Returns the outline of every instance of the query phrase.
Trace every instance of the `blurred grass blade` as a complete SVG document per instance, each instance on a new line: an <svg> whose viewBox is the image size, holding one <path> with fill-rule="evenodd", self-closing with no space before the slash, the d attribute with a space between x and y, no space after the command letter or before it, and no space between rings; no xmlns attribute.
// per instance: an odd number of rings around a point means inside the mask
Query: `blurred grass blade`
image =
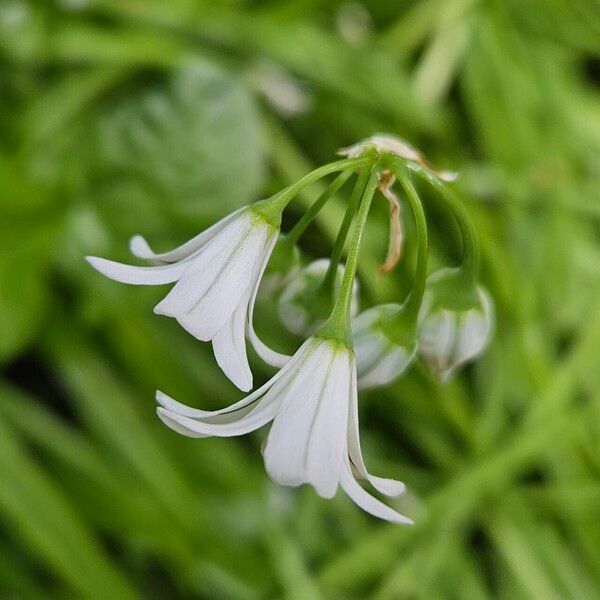
<svg viewBox="0 0 600 600"><path fill-rule="evenodd" d="M25 453L10 430L0 420L0 513L21 543L40 560L51 566L56 573L76 591L86 597L97 598L133 599L138 596L124 577L105 555L98 542L84 524L61 492L50 479L39 471L36 465Z"/></svg>
<svg viewBox="0 0 600 600"><path fill-rule="evenodd" d="M72 335L65 329L60 334L56 334L49 340L54 359L82 417L116 457L125 462L153 491L180 526L196 528L203 517L198 510L198 503L170 456L165 451L156 432L160 427L157 422L153 428L149 423L154 419L155 407L154 398L148 398L148 418L141 418L137 411L124 383L119 381L110 368L94 351L90 345Z"/></svg>

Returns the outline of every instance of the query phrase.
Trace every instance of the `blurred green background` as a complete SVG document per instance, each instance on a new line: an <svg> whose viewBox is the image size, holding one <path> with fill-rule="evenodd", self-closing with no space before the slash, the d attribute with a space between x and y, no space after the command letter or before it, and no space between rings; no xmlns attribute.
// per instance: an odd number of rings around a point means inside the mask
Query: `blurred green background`
<svg viewBox="0 0 600 600"><path fill-rule="evenodd" d="M596 0L227 0L1 0L0 13L0 598L405 599L600 599L600 8ZM335 156L335 150L379 131L400 135L424 150L434 165L462 172L457 187L477 228L482 250L482 280L496 299L498 329L486 356L443 387L418 366L394 386L361 394L361 422L367 463L373 472L406 480L410 491L394 505L417 520L415 527L399 527L370 519L341 494L327 503L310 489L288 490L270 484L259 453L264 431L241 439L188 440L167 430L155 417L153 394L158 387L186 403L211 409L242 397L216 367L209 348L151 311L165 289L130 288L103 279L82 261L86 253L126 260L128 236L140 232L161 249L182 241L240 205L264 197ZM386 278L376 273L386 248L386 204L378 197L361 264L364 306L402 297L410 284L414 255L407 217L407 259ZM454 226L433 196L423 192L431 227L432 267L457 262L459 244ZM305 259L326 256L343 206L343 193L302 239ZM269 302L261 303L256 326L278 348L291 350L299 341L282 334ZM315 185L289 208L289 225L320 191ZM254 359L257 383L273 372Z"/></svg>

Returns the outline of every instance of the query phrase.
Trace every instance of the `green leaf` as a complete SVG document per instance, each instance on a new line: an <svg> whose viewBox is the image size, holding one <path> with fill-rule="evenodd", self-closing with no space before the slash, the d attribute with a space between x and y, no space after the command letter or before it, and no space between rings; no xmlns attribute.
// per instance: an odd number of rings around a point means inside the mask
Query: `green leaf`
<svg viewBox="0 0 600 600"><path fill-rule="evenodd" d="M41 319L46 298L46 291L38 269L30 264L27 257L20 257L16 259L4 256L0 258L0 279L2 283L0 290L0 329L3 333L0 337L0 361L6 361L24 348L35 333Z"/></svg>
<svg viewBox="0 0 600 600"><path fill-rule="evenodd" d="M224 215L254 199L262 183L264 172L262 140L256 111L249 95L239 83L215 67L204 62L194 62L174 73L167 86L151 88L140 94L125 98L99 124L99 158L109 184L101 206L110 221L126 220L128 234L132 231L130 227L145 211L173 220L187 230L197 230L199 226ZM129 211L121 210L110 201L110 191L115 184L123 189L124 181L137 188L146 198L145 206L138 202Z"/></svg>
<svg viewBox="0 0 600 600"><path fill-rule="evenodd" d="M43 317L48 296L46 280L46 269L51 257L51 248L56 235L55 217L47 215L21 214L13 214L28 210L24 205L14 210L9 202L0 202L0 283L0 362L10 359L27 345L34 335ZM32 200L32 204L36 204L38 200Z"/></svg>
<svg viewBox="0 0 600 600"><path fill-rule="evenodd" d="M192 527L192 521L189 517L190 510L197 504L192 493L179 471L161 445L149 422L138 414L133 399L109 367L95 351L75 336L54 334L50 347L65 383L73 394L84 419L92 426L96 434L108 444L114 454L127 463L141 477L163 502L165 506L180 522ZM148 415L154 415L154 400L148 398Z"/></svg>
<svg viewBox="0 0 600 600"><path fill-rule="evenodd" d="M292 600L318 600L324 597L321 593L314 579L308 571L302 551L295 540L291 538L276 514L271 514L273 522L266 535L267 540L272 557L273 568L279 579L281 587L285 593L285 598Z"/></svg>
<svg viewBox="0 0 600 600"><path fill-rule="evenodd" d="M9 545L3 541L0 541L0 596L5 597L13 597L28 600L43 600L48 598L48 589L43 590L36 582L30 569L28 569L21 556L16 553L14 547Z"/></svg>
<svg viewBox="0 0 600 600"><path fill-rule="evenodd" d="M109 561L97 541L54 482L39 470L37 464L28 457L11 431L0 421L0 510L0 516L16 534L16 539L39 561L52 568L56 574L83 596L89 598L133 598L137 597L125 579Z"/></svg>

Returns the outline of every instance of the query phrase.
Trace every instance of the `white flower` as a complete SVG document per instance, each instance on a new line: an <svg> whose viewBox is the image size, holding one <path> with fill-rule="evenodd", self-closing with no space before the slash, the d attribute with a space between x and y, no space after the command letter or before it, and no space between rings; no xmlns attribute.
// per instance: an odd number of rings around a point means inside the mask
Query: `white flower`
<svg viewBox="0 0 600 600"><path fill-rule="evenodd" d="M288 330L295 334L308 336L314 334L330 314L333 300L331 290L321 287L330 264L329 259L319 259L309 264L296 273L284 289L279 299L278 308L280 320ZM353 288L351 307L351 315L354 316L359 310L359 283L355 280ZM334 285L334 294L339 291L344 270L343 265L338 265Z"/></svg>
<svg viewBox="0 0 600 600"><path fill-rule="evenodd" d="M246 355L245 330L259 355L268 362L279 366L288 359L267 348L255 334L252 323L253 310L259 283L280 230L270 224L250 207L244 207L221 220L213 226L174 250L160 254L155 254L141 236L134 236L130 243L131 252L140 258L152 261L155 266L145 267L127 265L95 257L86 258L91 265L106 276L117 281L137 285L156 285L176 283L170 292L154 309L155 313L173 317L189 332L201 341L211 341L217 363L234 384L246 392L252 388L252 376Z"/></svg>
<svg viewBox="0 0 600 600"><path fill-rule="evenodd" d="M368 147L374 146L381 152L391 153L410 161L421 167L426 171L441 180L446 181L454 181L457 177L457 173L448 171L440 171L433 168L427 161L423 154L405 141L397 137L387 134L377 134L347 148L341 149L338 154L352 158L361 156Z"/></svg>
<svg viewBox="0 0 600 600"><path fill-rule="evenodd" d="M385 318L394 315L403 309L399 304L388 304L374 307L362 313L352 321L352 331L358 371L358 384L360 389L385 385L399 378L412 363L416 354L417 346L416 339L412 339L403 344L393 341L386 334Z"/></svg>
<svg viewBox="0 0 600 600"><path fill-rule="evenodd" d="M176 432L192 437L220 436L225 437L244 435L273 421L264 449L264 461L267 472L275 482L286 486L312 485L321 497L330 498L334 496L339 485L354 502L368 512L380 518L399 523L411 523L410 519L401 515L366 492L355 479L355 474L367 480L380 492L389 496L397 496L404 491L404 483L369 475L363 462L358 429L358 401L356 379L356 366L353 352L338 342L317 338L309 338L282 369L266 384L242 400L227 408L210 412L191 408L181 404L161 392L157 392L158 414L162 421Z"/></svg>
<svg viewBox="0 0 600 600"><path fill-rule="evenodd" d="M458 367L478 357L485 349L492 335L494 320L493 302L489 293L477 285L475 302L463 309L453 308L438 300L433 289L428 289L425 294L420 316L419 339L419 355L432 372L442 381L447 381ZM443 269L429 278L431 282L442 281L447 269Z"/></svg>

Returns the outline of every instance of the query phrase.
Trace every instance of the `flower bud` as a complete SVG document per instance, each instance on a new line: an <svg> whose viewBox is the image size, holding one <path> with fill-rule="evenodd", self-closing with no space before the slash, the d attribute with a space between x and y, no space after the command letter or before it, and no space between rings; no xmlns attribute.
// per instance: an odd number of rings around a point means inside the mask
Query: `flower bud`
<svg viewBox="0 0 600 600"><path fill-rule="evenodd" d="M321 326L330 315L333 305L333 298L339 291L344 270L343 265L338 265L334 285L334 295L329 287L322 285L329 266L329 259L318 259L299 270L287 285L280 296L278 309L280 319L287 329L293 333L303 336L310 336ZM358 311L359 302L358 293L358 283L355 279L352 293L351 316L355 315Z"/></svg>
<svg viewBox="0 0 600 600"><path fill-rule="evenodd" d="M429 277L420 315L419 340L419 355L431 371L442 381L447 381L458 367L473 360L483 352L492 334L494 320L492 297L480 286L474 286L470 289L466 289L460 277L458 269L443 269Z"/></svg>
<svg viewBox="0 0 600 600"><path fill-rule="evenodd" d="M374 307L358 315L352 322L352 329L355 353L357 362L358 384L360 388L365 388L386 385L399 378L411 364L416 354L417 344L415 331L408 321L404 328L401 316L403 309L401 305L395 304L387 304Z"/></svg>

